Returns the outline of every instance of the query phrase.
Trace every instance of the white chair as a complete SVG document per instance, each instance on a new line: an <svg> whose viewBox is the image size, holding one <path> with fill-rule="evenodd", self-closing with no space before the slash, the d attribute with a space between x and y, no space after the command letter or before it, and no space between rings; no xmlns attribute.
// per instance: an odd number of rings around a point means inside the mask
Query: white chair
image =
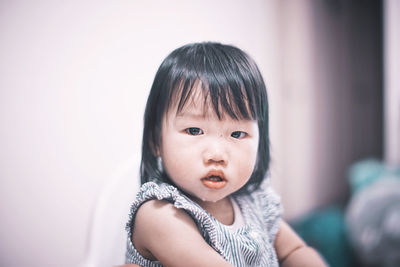
<svg viewBox="0 0 400 267"><path fill-rule="evenodd" d="M91 267L114 266L124 264L126 247L127 233L125 230L125 226L128 220L130 207L140 186L139 169L140 159L140 155L134 155L119 166L112 178L106 184L97 201L90 226L89 230L87 254L79 267Z"/></svg>

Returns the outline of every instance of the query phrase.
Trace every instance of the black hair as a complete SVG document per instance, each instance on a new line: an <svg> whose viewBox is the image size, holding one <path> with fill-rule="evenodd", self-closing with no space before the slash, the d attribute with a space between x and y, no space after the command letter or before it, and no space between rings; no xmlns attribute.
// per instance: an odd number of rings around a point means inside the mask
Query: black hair
<svg viewBox="0 0 400 267"><path fill-rule="evenodd" d="M194 88L200 83L205 101L209 100L216 115L221 119L222 114L225 113L234 119L250 119L258 121L259 135L259 142L257 160L252 174L246 185L237 192L249 192L259 187L269 169L270 155L269 149L268 104L266 87L261 74L255 62L244 52L234 46L211 42L205 42L185 45L171 52L161 64L156 74L147 102L144 117L144 125L142 145L142 157L140 169L141 183L156 180L173 184L163 168L159 168L157 160L157 152L161 144L161 130L163 116L173 104L178 104L178 112L181 111L194 92Z"/></svg>

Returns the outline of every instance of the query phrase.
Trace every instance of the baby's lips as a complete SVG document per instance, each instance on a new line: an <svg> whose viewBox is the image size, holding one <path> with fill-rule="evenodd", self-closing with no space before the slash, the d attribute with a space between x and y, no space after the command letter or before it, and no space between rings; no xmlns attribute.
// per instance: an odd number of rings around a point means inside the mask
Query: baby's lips
<svg viewBox="0 0 400 267"><path fill-rule="evenodd" d="M207 174L204 179L211 177L218 177L222 179L222 180L226 180L225 177L224 172L222 170L212 169L214 170L210 170Z"/></svg>
<svg viewBox="0 0 400 267"><path fill-rule="evenodd" d="M221 189L226 186L227 181L224 179L217 181L210 180L206 178L205 178L201 180L204 186L211 189Z"/></svg>

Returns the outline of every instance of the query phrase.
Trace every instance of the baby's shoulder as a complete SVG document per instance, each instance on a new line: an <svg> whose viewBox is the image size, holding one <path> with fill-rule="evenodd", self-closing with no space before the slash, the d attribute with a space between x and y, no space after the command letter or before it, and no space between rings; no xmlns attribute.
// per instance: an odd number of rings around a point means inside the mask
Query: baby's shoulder
<svg viewBox="0 0 400 267"><path fill-rule="evenodd" d="M183 195L174 187L167 184L158 184L150 182L143 185L137 195L136 200L133 204L131 210L131 218L128 224L132 231L136 233L143 233L148 236L162 236L162 235L174 233L180 229L175 226L183 224L192 225L196 225L186 210L181 208L182 203L186 203L187 201Z"/></svg>
<svg viewBox="0 0 400 267"><path fill-rule="evenodd" d="M182 236L190 236L194 235L199 236L199 232L194 221L192 219L185 211L176 207L172 203L162 200L155 199L147 201L140 206L137 211L132 231L132 243L141 255L150 260L157 260L153 253L156 251L161 251L165 246L169 244L171 245L182 242Z"/></svg>
<svg viewBox="0 0 400 267"><path fill-rule="evenodd" d="M136 212L135 220L135 224L141 221L145 221L147 225L151 225L153 223L157 224L164 219L169 218L167 217L172 217L176 214L182 212L178 209L171 203L164 200L152 199L146 201L139 206Z"/></svg>
<svg viewBox="0 0 400 267"><path fill-rule="evenodd" d="M136 201L132 204L131 213L132 218L131 226L140 227L144 230L149 229L150 234L156 233L158 228L159 231L167 228L168 224L179 218L180 219L187 217L184 211L176 207L176 204L183 195L174 187L170 185L161 183L149 182L143 185L142 185L136 197Z"/></svg>

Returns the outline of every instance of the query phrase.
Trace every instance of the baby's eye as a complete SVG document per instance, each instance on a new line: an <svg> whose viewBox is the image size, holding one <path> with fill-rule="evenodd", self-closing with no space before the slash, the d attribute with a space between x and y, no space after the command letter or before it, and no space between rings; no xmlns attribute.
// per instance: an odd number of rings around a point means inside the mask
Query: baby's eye
<svg viewBox="0 0 400 267"><path fill-rule="evenodd" d="M191 135L199 135L203 134L203 132L200 128L193 127L185 129L185 132Z"/></svg>
<svg viewBox="0 0 400 267"><path fill-rule="evenodd" d="M231 136L234 138L239 139L245 138L244 137L248 134L242 131L235 131L236 132L232 132Z"/></svg>

